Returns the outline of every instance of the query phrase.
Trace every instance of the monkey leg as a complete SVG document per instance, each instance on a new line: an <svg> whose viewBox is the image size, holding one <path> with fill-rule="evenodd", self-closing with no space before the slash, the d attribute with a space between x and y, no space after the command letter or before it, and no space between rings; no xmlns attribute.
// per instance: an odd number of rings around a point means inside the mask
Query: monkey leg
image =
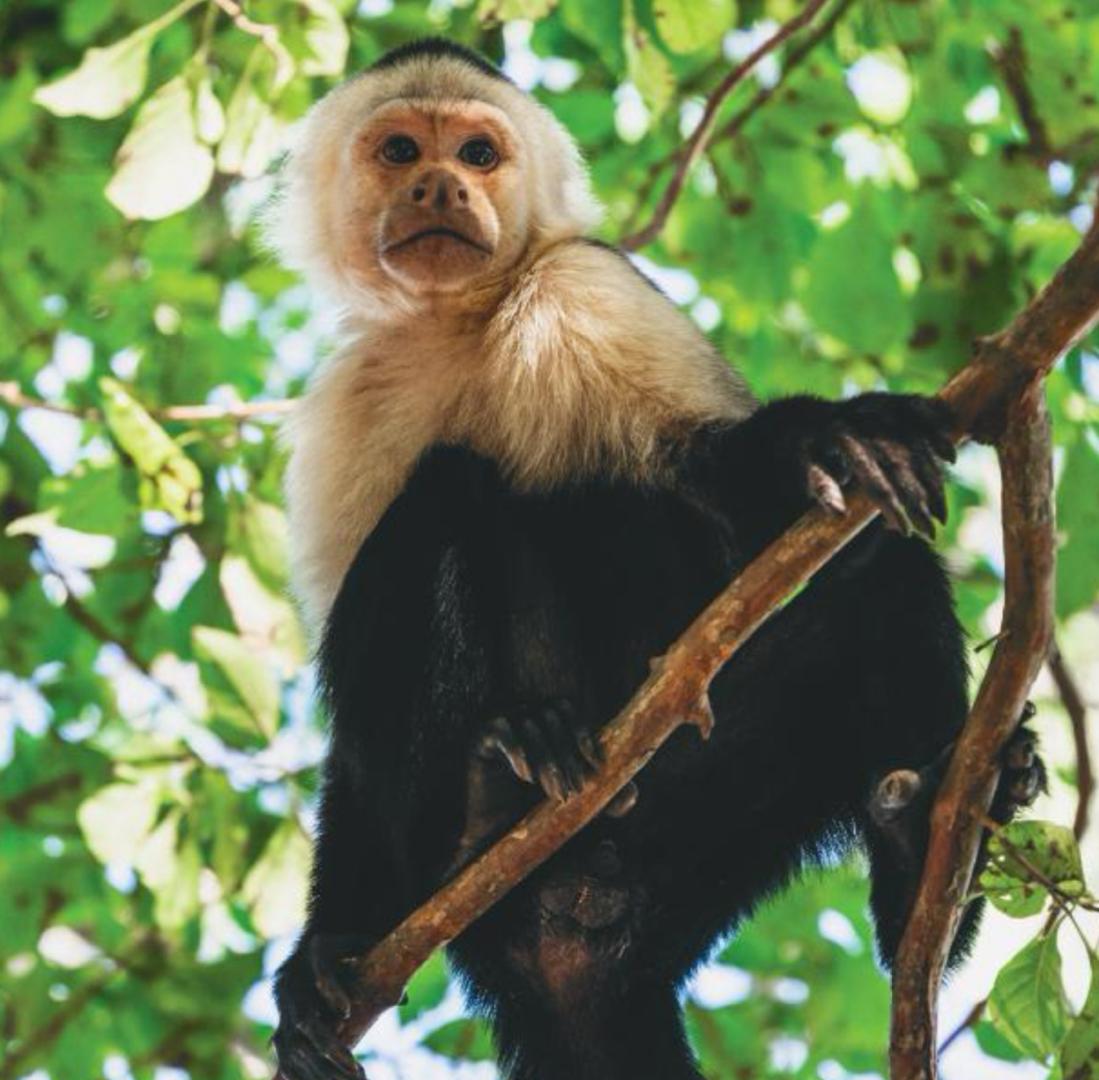
<svg viewBox="0 0 1099 1080"><path fill-rule="evenodd" d="M877 780L896 769L925 770L958 733L967 711L964 651L945 578L933 554L921 543L874 527L761 629L713 682L711 697L717 723L709 742L687 729L676 732L639 778L640 797L634 810L618 823L625 862L641 877L650 910L639 949L650 949L655 967L684 976L724 934L808 862L840 853L860 833L870 836L866 799ZM872 859L873 910L884 960L889 961L911 897L911 881L893 861Z"/></svg>
<svg viewBox="0 0 1099 1080"><path fill-rule="evenodd" d="M930 834L930 811L950 760L953 744L921 770L894 770L876 784L868 804L866 839L873 871L874 889L872 898L883 955L890 959L896 952L923 868ZM1015 732L1001 753L1001 774L988 816L999 824L1008 823L1046 787L1046 768L1037 753L1037 739L1026 723L1034 714L1034 706L1028 702ZM984 901L978 898L969 904L958 927L947 964L953 966L970 953L979 923ZM988 833L983 835L974 873L979 874L987 858Z"/></svg>
<svg viewBox="0 0 1099 1080"><path fill-rule="evenodd" d="M645 916L645 895L622 862L615 842L607 837L616 824L607 818L568 847L450 947L452 957L492 1021L502 1074L510 1080L631 1080L647 1076L663 1080L701 1080L686 1041L672 975L653 969L639 933Z"/></svg>

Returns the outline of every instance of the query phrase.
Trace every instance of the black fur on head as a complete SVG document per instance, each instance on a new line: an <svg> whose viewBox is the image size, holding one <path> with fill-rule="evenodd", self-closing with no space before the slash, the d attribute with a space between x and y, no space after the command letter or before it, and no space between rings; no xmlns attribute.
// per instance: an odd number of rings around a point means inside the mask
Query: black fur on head
<svg viewBox="0 0 1099 1080"><path fill-rule="evenodd" d="M400 66L422 57L427 58L447 57L460 60L487 76L507 82L511 81L499 68L474 50L445 38L434 36L413 40L388 51L370 67L368 71L378 71Z"/></svg>

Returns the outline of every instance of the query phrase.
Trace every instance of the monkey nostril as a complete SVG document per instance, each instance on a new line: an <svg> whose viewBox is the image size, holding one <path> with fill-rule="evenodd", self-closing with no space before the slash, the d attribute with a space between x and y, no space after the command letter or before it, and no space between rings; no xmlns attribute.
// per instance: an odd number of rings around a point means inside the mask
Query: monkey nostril
<svg viewBox="0 0 1099 1080"><path fill-rule="evenodd" d="M411 195L414 202L419 202L423 200L426 195L426 187L423 185L417 185L411 190Z"/></svg>
<svg viewBox="0 0 1099 1080"><path fill-rule="evenodd" d="M463 186L457 189L457 197L459 202L463 204L468 204L468 192Z"/></svg>

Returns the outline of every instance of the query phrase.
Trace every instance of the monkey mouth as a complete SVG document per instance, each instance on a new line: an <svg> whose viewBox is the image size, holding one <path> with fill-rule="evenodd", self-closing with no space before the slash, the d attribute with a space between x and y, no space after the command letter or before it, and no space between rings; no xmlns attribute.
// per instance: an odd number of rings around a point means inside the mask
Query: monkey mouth
<svg viewBox="0 0 1099 1080"><path fill-rule="evenodd" d="M417 231L406 237L390 245L385 250L388 255L424 239L440 236L455 240L487 255L492 255L492 249L486 245L452 228L441 226L435 226Z"/></svg>

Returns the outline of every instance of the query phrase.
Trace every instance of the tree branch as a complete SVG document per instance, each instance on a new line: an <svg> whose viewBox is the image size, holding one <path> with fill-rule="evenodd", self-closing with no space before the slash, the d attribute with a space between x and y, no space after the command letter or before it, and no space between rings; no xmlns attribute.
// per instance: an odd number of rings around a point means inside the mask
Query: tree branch
<svg viewBox="0 0 1099 1080"><path fill-rule="evenodd" d="M1091 760L1087 727L1087 708L1073 674L1066 663L1055 640L1050 650L1047 663L1062 703L1070 719L1077 769L1077 807L1074 820L1073 830L1077 840L1081 839L1088 827L1091 799L1095 789L1095 776Z"/></svg>
<svg viewBox="0 0 1099 1080"><path fill-rule="evenodd" d="M225 405L199 404L185 404L146 408L147 412L156 419L169 422L200 422L226 420L233 421L256 420L265 416L277 417L289 413L295 407L296 399L276 399L232 403ZM82 407L49 401L24 392L16 381L1 381L0 386L0 401L14 408L27 409L40 409L89 421L100 422L104 419L101 410L93 407Z"/></svg>
<svg viewBox="0 0 1099 1080"><path fill-rule="evenodd" d="M898 961L896 979L896 1080L935 1075L909 1066L911 1060L934 1061L933 1002L959 903L970 878L980 820L995 781L995 749L1012 730L1048 643L1051 537L1048 508L1049 452L1038 382L1060 356L1099 319L1099 228L1096 224L1050 283L1002 333L977 343L975 359L953 377L941 393L958 417L958 435L1000 433L1010 418L1015 421L1000 451L1004 465L1008 596L1004 636L999 643L936 807L928 867ZM542 804L400 924L356 965L361 995L341 1030L341 1039L352 1046L380 1014L398 1001L409 978L436 948L453 939L600 812L687 717L703 726L709 718L707 691L712 678L780 602L801 585L869 522L875 512L867 499L857 492L840 518L811 511L774 542L722 592L654 666L653 673L601 735L606 758L603 770L563 805Z"/></svg>
<svg viewBox="0 0 1099 1080"><path fill-rule="evenodd" d="M622 239L619 245L626 250L635 250L652 241L660 232L685 183L689 171L704 151L712 133L719 110L732 92L765 56L812 19L827 0L808 0L803 9L779 28L772 36L762 43L724 77L707 99L702 118L678 157L676 169L649 222L639 230Z"/></svg>

